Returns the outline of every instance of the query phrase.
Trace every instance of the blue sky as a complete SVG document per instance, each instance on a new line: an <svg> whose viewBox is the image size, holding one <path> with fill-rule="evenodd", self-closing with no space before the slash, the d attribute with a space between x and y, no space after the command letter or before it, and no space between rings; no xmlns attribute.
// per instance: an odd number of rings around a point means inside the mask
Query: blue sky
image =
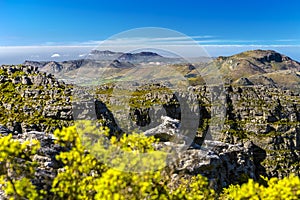
<svg viewBox="0 0 300 200"><path fill-rule="evenodd" d="M200 44L216 46L222 45L226 48L231 45L242 45L254 48L260 45L266 47L286 47L295 53L295 48L300 45L300 1L295 0L281 1L277 0L269 1L260 0L244 1L217 0L195 1L187 0L183 1L155 0L148 1L136 0L121 1L113 0L108 1L84 0L57 1L41 0L0 0L0 47L9 46L61 46L89 44L90 41L100 41L120 32L139 27L160 27L172 29L183 33L189 36L196 36L194 40L199 40Z"/></svg>

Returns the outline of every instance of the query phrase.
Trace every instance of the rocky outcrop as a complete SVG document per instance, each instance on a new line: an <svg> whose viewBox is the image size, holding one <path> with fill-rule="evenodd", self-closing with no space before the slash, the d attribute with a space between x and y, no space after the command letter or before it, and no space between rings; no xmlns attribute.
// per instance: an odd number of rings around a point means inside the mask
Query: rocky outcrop
<svg viewBox="0 0 300 200"><path fill-rule="evenodd" d="M176 173L173 174L173 181L176 182L177 177L180 177L180 175L184 174L184 177L194 176L200 174L208 178L211 184L217 191L231 184L241 183L249 178L256 180L259 178L256 172L256 168L253 156L253 151L252 144L248 143L244 145L239 144L235 145L232 145L216 141L206 140L200 149L189 149L180 153L178 159L173 165Z"/></svg>
<svg viewBox="0 0 300 200"><path fill-rule="evenodd" d="M1 85L1 100L0 107L1 111L0 116L0 124L4 125L12 131L20 132L37 131L52 131L58 127L71 124L72 115L71 98L71 86L58 81L53 76L43 72L39 72L37 67L20 65L16 66L0 66L0 73L3 78Z"/></svg>
<svg viewBox="0 0 300 200"><path fill-rule="evenodd" d="M166 116L162 116L161 119L162 119L162 123L156 127L151 129L146 130L144 133L145 136L153 136L157 137L161 140L165 141L169 141L170 139L175 137L179 137L179 133L180 121L176 119L172 119L172 118Z"/></svg>
<svg viewBox="0 0 300 200"><path fill-rule="evenodd" d="M154 136L160 139L159 149L163 146L178 148L173 158L168 167L170 168L173 173L171 177L173 178L173 182L179 181L182 176L186 178L200 174L208 178L211 184L216 190L220 190L228 185L236 183L240 183L250 178L257 180L259 176L258 170L263 159L257 159L258 147L251 142L232 144L224 143L219 141L205 140L200 145L195 142L189 142L187 138L180 134L180 121L169 117L163 116L161 125L143 132L147 136ZM186 149L181 147L187 145ZM261 156L263 151L260 151Z"/></svg>
<svg viewBox="0 0 300 200"><path fill-rule="evenodd" d="M271 177L274 176L285 176L291 173L299 174L300 137L300 117L300 95L293 91L277 88L265 86L249 85L251 86L231 86L225 87L226 92L225 95L226 101L223 102L227 114L223 116L224 124L220 132L215 133L213 138L230 144L244 144L250 141L255 145L256 158L255 163L258 174ZM146 93L138 97L136 103L132 103L132 108L127 111L127 115L133 115L129 119L125 112L117 113L113 116L122 121L131 119L137 126L141 127L146 126L145 135L154 135L164 140L174 137L178 131L172 127L179 127L178 122L184 120L181 113L183 108L181 102L175 99L173 95L168 93L159 91ZM197 102L199 115L195 116L199 121L198 132L195 139L194 144L201 146L204 140L211 139L207 132L211 127L215 125L212 116L212 104L211 97L217 95L212 88L208 87L199 86L191 88L189 96L190 102ZM163 115L173 119L157 123L157 118ZM157 107L155 99L160 99L160 108ZM149 103L142 104L137 102L150 102L151 98L153 104ZM105 99L105 95L99 98ZM122 105L117 103L120 101L114 101L118 105Z"/></svg>
<svg viewBox="0 0 300 200"><path fill-rule="evenodd" d="M0 133L1 135L5 135L5 136L11 133L11 131L7 128L3 126L0 125Z"/></svg>
<svg viewBox="0 0 300 200"><path fill-rule="evenodd" d="M299 174L299 158L298 156L300 152L299 133L300 120L299 116L300 110L300 106L299 102L300 98L299 94L296 94L291 91L275 88L263 86L252 86L250 87L229 87L227 97L227 114L225 124L223 131L223 141L234 144L241 142L251 141L265 152L265 156L262 163L263 168L259 168L259 173L266 176L285 176L291 173Z"/></svg>

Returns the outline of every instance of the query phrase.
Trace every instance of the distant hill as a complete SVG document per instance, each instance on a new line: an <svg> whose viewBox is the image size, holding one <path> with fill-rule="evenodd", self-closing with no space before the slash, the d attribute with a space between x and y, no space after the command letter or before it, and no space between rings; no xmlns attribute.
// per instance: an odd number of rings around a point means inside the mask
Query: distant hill
<svg viewBox="0 0 300 200"><path fill-rule="evenodd" d="M106 51L93 50L87 57L87 59L91 60L100 61L112 61L117 60L123 62L130 62L136 64L136 63L153 62L159 61L164 62L173 62L177 59L167 58L162 56L156 53L152 52L148 52L144 51L135 53L128 53L116 52L105 50Z"/></svg>
<svg viewBox="0 0 300 200"><path fill-rule="evenodd" d="M37 67L42 71L47 72L52 74L56 74L58 73L71 71L79 68L83 65L85 61L84 59L79 59L81 60L75 60L59 62L53 61L40 61L42 62L34 61L27 61L27 60L23 63L24 65Z"/></svg>
<svg viewBox="0 0 300 200"><path fill-rule="evenodd" d="M268 85L277 87L298 88L300 81L300 63L284 55L274 51L270 50L251 50L227 57L221 56L217 58L213 61L213 64L218 67L224 77L229 82L239 85Z"/></svg>

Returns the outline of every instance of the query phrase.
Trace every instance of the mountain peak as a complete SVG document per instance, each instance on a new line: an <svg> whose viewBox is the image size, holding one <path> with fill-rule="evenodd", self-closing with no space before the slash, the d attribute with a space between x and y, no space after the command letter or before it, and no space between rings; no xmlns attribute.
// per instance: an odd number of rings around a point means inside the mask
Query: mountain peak
<svg viewBox="0 0 300 200"><path fill-rule="evenodd" d="M231 56L225 57L227 56L220 56L216 59L221 60L225 60L229 58L234 58L238 59L245 58L249 58L262 59L262 58L269 62L271 61L280 62L287 60L292 60L292 59L288 57L273 50L266 50L256 49L258 50L253 50L245 51Z"/></svg>
<svg viewBox="0 0 300 200"><path fill-rule="evenodd" d="M292 59L288 57L273 50L265 50L257 49L259 50L254 50L246 51L235 55L232 57L249 57L254 58L259 61L264 62L272 62L272 61L276 62L280 62L292 60Z"/></svg>

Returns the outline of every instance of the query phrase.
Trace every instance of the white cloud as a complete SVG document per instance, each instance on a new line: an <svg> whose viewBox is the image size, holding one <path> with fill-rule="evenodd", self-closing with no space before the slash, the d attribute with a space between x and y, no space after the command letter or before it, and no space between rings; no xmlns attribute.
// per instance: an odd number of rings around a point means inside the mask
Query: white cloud
<svg viewBox="0 0 300 200"><path fill-rule="evenodd" d="M214 37L209 35L197 36L187 36L181 35L183 36L156 37L117 37L113 37L106 40L93 40L77 43L78 46L79 45L104 45L102 44L109 45L118 45L145 44L155 44L155 45L159 44L170 43L170 44L188 42L196 42L196 39L200 39L204 40L214 38ZM76 43L72 43L75 44L77 44Z"/></svg>
<svg viewBox="0 0 300 200"><path fill-rule="evenodd" d="M78 57L83 57L87 55L88 54L82 54L78 55Z"/></svg>
<svg viewBox="0 0 300 200"><path fill-rule="evenodd" d="M52 58L56 58L61 57L61 55L57 53L55 53L50 57Z"/></svg>
<svg viewBox="0 0 300 200"><path fill-rule="evenodd" d="M47 47L62 47L66 48L79 47L89 47L93 48L102 47L113 48L117 46L144 46L146 45L155 47L161 45L214 45L227 45L231 46L242 45L249 46L253 45L260 46L269 46L271 47L275 45L286 46L292 46L299 45L298 41L300 40L292 39L263 40L243 40L237 39L235 40L231 39L219 38L218 36L206 35L187 36L183 35L179 35L179 36L175 34L175 36L157 37L138 37L134 36L122 37L117 35L107 39L108 40L93 40L81 42L58 43L52 42L47 42L43 44L35 46L40 48ZM57 54L53 54L52 56L57 57L62 57L60 56L53 56ZM291 42L298 42L292 45ZM82 55L78 57L83 57Z"/></svg>
<svg viewBox="0 0 300 200"><path fill-rule="evenodd" d="M283 42L296 42L300 40L297 39L279 39L274 41Z"/></svg>

